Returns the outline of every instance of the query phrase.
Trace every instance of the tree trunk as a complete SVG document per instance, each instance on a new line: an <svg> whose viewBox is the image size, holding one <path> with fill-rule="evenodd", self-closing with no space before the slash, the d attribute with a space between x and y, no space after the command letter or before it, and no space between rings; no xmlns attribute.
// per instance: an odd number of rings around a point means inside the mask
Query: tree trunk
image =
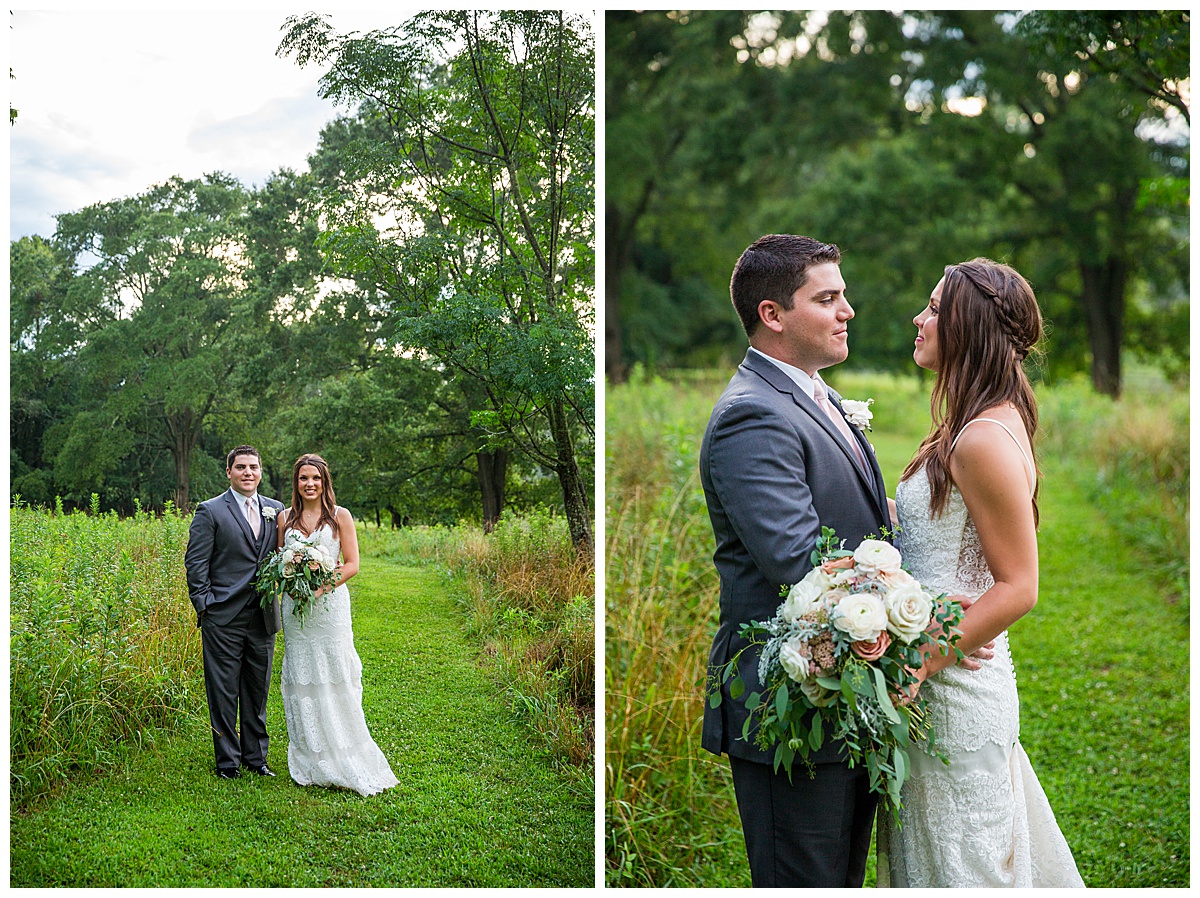
<svg viewBox="0 0 1200 898"><path fill-rule="evenodd" d="M190 457L198 436L193 425L193 414L186 410L175 414L164 416L164 421L170 440L170 449L174 463L176 484L174 502L177 509L181 512L189 511L190 493Z"/></svg>
<svg viewBox="0 0 1200 898"><path fill-rule="evenodd" d="M189 488L190 476L190 464L191 446L184 433L177 437L172 453L174 459L176 484L175 495L175 506L181 511L189 510L190 492Z"/></svg>
<svg viewBox="0 0 1200 898"><path fill-rule="evenodd" d="M1086 317L1089 342L1092 355L1092 378L1095 389L1099 392L1117 398L1121 391L1121 351L1126 284L1128 276L1128 263L1123 259L1110 257L1098 263L1079 262L1083 288L1081 298Z"/></svg>
<svg viewBox="0 0 1200 898"><path fill-rule="evenodd" d="M556 452L556 472L561 486L570 535L578 553L592 557L594 553L591 517L587 493L574 451L573 441L570 434L564 405L561 400L554 400L548 410Z"/></svg>
<svg viewBox="0 0 1200 898"><path fill-rule="evenodd" d="M623 359L623 349L619 305L620 291L624 272L628 269L633 240L624 238L619 229L620 213L609 203L606 210L605 297L605 324L604 329L605 351L605 375L612 383L623 383L627 375Z"/></svg>
<svg viewBox="0 0 1200 898"><path fill-rule="evenodd" d="M485 532L491 532L499 520L504 504L504 496L508 455L506 450L501 449L494 452L476 452L478 469L477 478L481 491L483 514L483 524Z"/></svg>

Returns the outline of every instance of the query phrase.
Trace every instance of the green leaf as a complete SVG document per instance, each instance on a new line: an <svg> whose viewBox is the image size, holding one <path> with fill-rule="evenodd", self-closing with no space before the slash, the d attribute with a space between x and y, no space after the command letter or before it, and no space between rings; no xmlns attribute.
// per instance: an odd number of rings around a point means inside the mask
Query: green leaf
<svg viewBox="0 0 1200 898"><path fill-rule="evenodd" d="M738 675L733 681L730 687L730 695L732 699L738 699L745 691L745 681Z"/></svg>
<svg viewBox="0 0 1200 898"><path fill-rule="evenodd" d="M761 705L761 693L757 692L752 692L747 697L744 704L746 710L752 712Z"/></svg>
<svg viewBox="0 0 1200 898"><path fill-rule="evenodd" d="M893 749L893 763L895 770L896 790L897 794L908 776L910 763L906 751L898 745Z"/></svg>
<svg viewBox="0 0 1200 898"><path fill-rule="evenodd" d="M877 667L870 667L874 683L876 695L883 712L889 721L894 724L901 724L901 719L891 701L882 672Z"/></svg>
<svg viewBox="0 0 1200 898"><path fill-rule="evenodd" d="M812 730L811 728L808 738L808 743L812 750L820 750L824 739L822 718L819 712L813 716Z"/></svg>
<svg viewBox="0 0 1200 898"><path fill-rule="evenodd" d="M776 716L782 720L786 717L789 701L789 693L788 686L785 682L779 688L775 696L774 705Z"/></svg>
<svg viewBox="0 0 1200 898"><path fill-rule="evenodd" d="M720 690L716 690L710 695L708 700L710 708L715 709L721 705L722 697Z"/></svg>

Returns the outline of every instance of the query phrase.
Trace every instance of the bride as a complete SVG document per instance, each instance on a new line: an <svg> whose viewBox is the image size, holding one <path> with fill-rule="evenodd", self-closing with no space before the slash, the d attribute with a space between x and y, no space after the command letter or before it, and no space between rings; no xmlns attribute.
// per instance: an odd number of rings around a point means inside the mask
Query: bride
<svg viewBox="0 0 1200 898"><path fill-rule="evenodd" d="M974 672L952 665L953 656L929 655L917 674L940 750L950 759L949 767L920 751L911 753L912 771L902 790L901 827L897 829L890 814L880 815L878 884L905 887L1083 887L1075 862L1019 740L1019 713L1015 676L1005 630L1036 605L1038 584L1037 485L1032 441L1037 425L1036 401L1021 363L1042 337L1041 315L1031 288L1013 268L981 258L946 268L925 309L913 320L918 329L913 360L937 374L932 400L934 426L903 474L896 494L901 550L914 576L930 589L968 599L959 646L967 655L994 640L994 656Z"/></svg>
<svg viewBox="0 0 1200 898"><path fill-rule="evenodd" d="M347 581L359 571L359 556L355 524L348 510L337 506L327 463L319 455L305 454L294 463L291 507L283 512L277 531L278 547L282 547L287 531L295 531L307 538L316 533L322 545L342 560L338 585L330 591L322 586L301 627L291 597L285 594L282 607L285 652L282 665L281 690L289 739L288 762L290 775L297 784L343 787L369 796L399 784L382 753L369 734L362 709L361 663L354 647Z"/></svg>

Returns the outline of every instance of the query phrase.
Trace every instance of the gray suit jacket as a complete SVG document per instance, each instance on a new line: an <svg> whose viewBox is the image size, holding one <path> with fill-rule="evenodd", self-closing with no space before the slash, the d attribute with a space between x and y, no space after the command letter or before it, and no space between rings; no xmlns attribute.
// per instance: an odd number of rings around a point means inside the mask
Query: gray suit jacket
<svg viewBox="0 0 1200 898"><path fill-rule="evenodd" d="M781 603L780 586L799 582L811 568L810 556L823 525L834 528L849 550L889 521L885 488L874 454L862 433L851 427L871 470L864 473L844 437L810 397L779 368L750 351L715 406L703 440L700 459L701 479L717 545L714 559L720 578L720 617L709 660L709 678L747 644L737 633L747 621L768 622ZM731 699L727 685L722 685L723 699L717 709L705 704L702 744L707 750L769 764L772 755L756 748L752 741L742 740L746 696L762 688L758 675L758 651L752 649L741 656L738 669L747 686L741 699ZM811 760L822 762L838 760L838 746L828 743Z"/></svg>
<svg viewBox="0 0 1200 898"><path fill-rule="evenodd" d="M209 614L211 622L219 625L228 624L251 601L257 606L260 600L253 585L260 563L276 548L276 520L265 516L257 540L241 510L229 489L225 493L201 503L197 508L189 530L189 539L185 554L185 566L190 599L196 610L198 625L201 613ZM278 607L262 609L268 635L281 630L281 613ZM259 494L260 507L282 510L282 503Z"/></svg>

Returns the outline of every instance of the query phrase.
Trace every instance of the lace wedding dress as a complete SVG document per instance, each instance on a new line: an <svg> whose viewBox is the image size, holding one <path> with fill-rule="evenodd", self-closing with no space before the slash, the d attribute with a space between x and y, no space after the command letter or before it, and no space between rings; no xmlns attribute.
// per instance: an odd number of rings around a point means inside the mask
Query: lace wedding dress
<svg viewBox="0 0 1200 898"><path fill-rule="evenodd" d="M919 749L909 751L913 769L902 790L901 826L898 830L890 812L879 814L877 885L896 887L1084 887L1075 862L1019 740L1019 711L1015 675L1006 632L995 640L995 655L975 672L952 666L930 678L923 686L938 749L950 759L949 767ZM913 576L936 593L977 597L994 585L976 530L959 491L953 488L944 513L935 519L930 516L930 485L923 469L898 485L896 497L901 529L899 548ZM1026 457L1031 483L1034 469Z"/></svg>
<svg viewBox="0 0 1200 898"><path fill-rule="evenodd" d="M285 593L282 605L285 647L281 676L281 690L289 739L288 759L289 773L296 784L343 787L369 796L399 784L367 728L362 707L361 662L354 647L348 589L344 584L315 601L302 626L293 614L294 602ZM327 524L316 531L321 545L339 557L341 544Z"/></svg>

